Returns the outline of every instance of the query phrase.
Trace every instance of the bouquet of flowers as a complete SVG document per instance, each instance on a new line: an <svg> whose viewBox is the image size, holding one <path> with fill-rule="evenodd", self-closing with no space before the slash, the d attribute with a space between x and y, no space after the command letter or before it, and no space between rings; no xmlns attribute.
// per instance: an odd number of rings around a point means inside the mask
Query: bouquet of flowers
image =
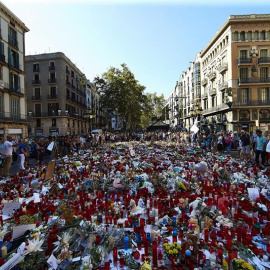
<svg viewBox="0 0 270 270"><path fill-rule="evenodd" d="M174 257L174 258L178 257L181 251L181 246L176 242L175 242L171 244L165 243L164 246L163 244L164 252L168 258L170 258Z"/></svg>
<svg viewBox="0 0 270 270"><path fill-rule="evenodd" d="M232 260L232 264L233 270L254 270L254 268L247 262L241 259L236 259L236 258Z"/></svg>

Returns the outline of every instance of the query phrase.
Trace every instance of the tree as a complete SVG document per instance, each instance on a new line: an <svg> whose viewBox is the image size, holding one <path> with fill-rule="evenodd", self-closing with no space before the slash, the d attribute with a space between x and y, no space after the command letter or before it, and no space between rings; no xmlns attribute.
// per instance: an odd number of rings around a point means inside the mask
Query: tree
<svg viewBox="0 0 270 270"><path fill-rule="evenodd" d="M119 69L111 66L107 72L103 73L101 77L96 77L94 80L95 85L101 96L101 105L108 108L115 113L117 117L127 122L127 127L133 129L139 127L145 99L145 95L143 94L145 87L140 84L135 78L134 74L130 71L126 64L121 64L121 69Z"/></svg>

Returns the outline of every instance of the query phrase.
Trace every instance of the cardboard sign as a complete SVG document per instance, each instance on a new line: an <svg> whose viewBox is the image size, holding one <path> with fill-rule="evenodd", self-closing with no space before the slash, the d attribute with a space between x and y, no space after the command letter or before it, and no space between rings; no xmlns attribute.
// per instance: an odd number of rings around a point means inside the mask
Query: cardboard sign
<svg viewBox="0 0 270 270"><path fill-rule="evenodd" d="M44 180L47 180L53 177L54 176L55 166L55 161L50 161L52 162L49 162L47 167Z"/></svg>
<svg viewBox="0 0 270 270"><path fill-rule="evenodd" d="M27 230L30 230L36 228L36 224L26 224L28 225L14 226L13 229L12 239L15 239L24 235Z"/></svg>
<svg viewBox="0 0 270 270"><path fill-rule="evenodd" d="M20 207L20 202L18 201L14 201L16 202L10 202L4 203L3 211L3 215L9 216L9 217L13 216L13 211L19 209Z"/></svg>

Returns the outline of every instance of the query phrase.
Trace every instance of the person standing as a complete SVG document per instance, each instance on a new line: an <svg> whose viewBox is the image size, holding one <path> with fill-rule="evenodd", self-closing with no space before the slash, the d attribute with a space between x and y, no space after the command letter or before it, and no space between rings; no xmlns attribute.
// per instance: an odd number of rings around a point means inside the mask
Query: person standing
<svg viewBox="0 0 270 270"><path fill-rule="evenodd" d="M17 146L19 144L14 144L12 141L12 137L11 135L7 135L7 138L5 142L4 141L5 154L6 154L4 162L3 171L3 176L5 177L9 176L9 172L11 167L12 161L12 155L13 147Z"/></svg>
<svg viewBox="0 0 270 270"><path fill-rule="evenodd" d="M245 130L241 130L241 134L240 138L242 147L242 155L244 160L249 160L250 158L250 151L251 139L249 135Z"/></svg>
<svg viewBox="0 0 270 270"><path fill-rule="evenodd" d="M25 143L25 140L21 140L21 144L20 142L19 147L20 165L20 170L23 170L24 172L25 168L25 158L27 155L27 151Z"/></svg>
<svg viewBox="0 0 270 270"><path fill-rule="evenodd" d="M5 149L2 137L0 137L0 177L2 177L4 164L5 158L6 156Z"/></svg>
<svg viewBox="0 0 270 270"><path fill-rule="evenodd" d="M266 142L267 141L265 137L262 135L262 131L258 129L256 131L257 136L256 147L256 155L255 160L258 165L260 164L259 159L261 155L261 160L262 160L261 164L264 165L265 158Z"/></svg>

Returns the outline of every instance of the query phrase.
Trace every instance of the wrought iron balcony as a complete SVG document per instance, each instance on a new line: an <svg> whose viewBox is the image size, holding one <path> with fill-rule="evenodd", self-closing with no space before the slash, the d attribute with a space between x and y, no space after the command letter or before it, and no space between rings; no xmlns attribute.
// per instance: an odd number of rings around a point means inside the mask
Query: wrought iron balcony
<svg viewBox="0 0 270 270"><path fill-rule="evenodd" d="M5 55L4 54L0 54L0 62L5 63L6 63L5 59Z"/></svg>
<svg viewBox="0 0 270 270"><path fill-rule="evenodd" d="M40 84L42 82L39 80L32 80L32 84Z"/></svg>
<svg viewBox="0 0 270 270"><path fill-rule="evenodd" d="M49 70L52 71L56 70L55 69L55 66L49 66Z"/></svg>
<svg viewBox="0 0 270 270"><path fill-rule="evenodd" d="M233 106L235 107L252 106L269 106L270 104L270 100L248 100L246 101L237 101L233 102Z"/></svg>
<svg viewBox="0 0 270 270"><path fill-rule="evenodd" d="M18 49L18 41L10 36L8 36L8 43L12 46Z"/></svg>
<svg viewBox="0 0 270 270"><path fill-rule="evenodd" d="M52 84L56 83L56 78L50 78L52 79L48 79L48 83L51 83L49 84L54 83Z"/></svg>
<svg viewBox="0 0 270 270"><path fill-rule="evenodd" d="M71 84L67 79L66 81L66 85L70 86Z"/></svg>
<svg viewBox="0 0 270 270"><path fill-rule="evenodd" d="M203 110L203 115L205 114L209 114L215 112L223 110L225 110L229 109L228 105L224 103L213 107L208 108Z"/></svg>
<svg viewBox="0 0 270 270"><path fill-rule="evenodd" d="M56 94L54 95L48 95L48 99L51 99L49 100L53 99L57 99L58 97Z"/></svg>
<svg viewBox="0 0 270 270"><path fill-rule="evenodd" d="M66 70L66 74L70 74L70 72L67 68Z"/></svg>
<svg viewBox="0 0 270 270"><path fill-rule="evenodd" d="M13 93L22 94L23 94L23 88L12 86L10 88L9 86L9 91Z"/></svg>
<svg viewBox="0 0 270 270"><path fill-rule="evenodd" d="M41 100L42 99L41 95L34 95L36 96L32 96L32 100Z"/></svg>
<svg viewBox="0 0 270 270"><path fill-rule="evenodd" d="M214 88L210 90L209 93L211 96L218 94L217 93L216 89Z"/></svg>
<svg viewBox="0 0 270 270"><path fill-rule="evenodd" d="M239 78L239 85L242 84L252 84L265 83L263 84L268 83L266 84L270 83L270 77L262 77L260 78Z"/></svg>
<svg viewBox="0 0 270 270"><path fill-rule="evenodd" d="M239 58L238 61L238 65L245 64L252 64L252 58Z"/></svg>
<svg viewBox="0 0 270 270"><path fill-rule="evenodd" d="M22 65L20 65L20 64L15 62L11 63L9 58L9 63L8 64L9 68L12 68L18 70L20 72L22 72Z"/></svg>
<svg viewBox="0 0 270 270"><path fill-rule="evenodd" d="M258 64L266 63L270 63L270 57L262 57L258 58Z"/></svg>
<svg viewBox="0 0 270 270"><path fill-rule="evenodd" d="M7 122L5 121L19 122L23 121L23 122L27 121L27 116L23 114L16 114L8 112L0 111L0 121L4 121Z"/></svg>
<svg viewBox="0 0 270 270"><path fill-rule="evenodd" d="M210 73L208 77L209 77L209 80L212 80L216 78L216 72L211 72L213 73Z"/></svg>

